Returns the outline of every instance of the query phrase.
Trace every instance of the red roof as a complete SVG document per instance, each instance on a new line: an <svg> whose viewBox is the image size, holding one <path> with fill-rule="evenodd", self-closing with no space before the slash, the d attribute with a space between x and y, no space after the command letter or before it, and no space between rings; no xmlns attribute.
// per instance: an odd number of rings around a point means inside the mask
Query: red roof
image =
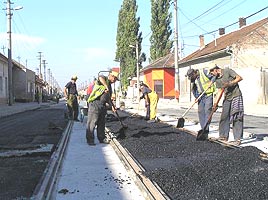
<svg viewBox="0 0 268 200"><path fill-rule="evenodd" d="M167 55L160 58L151 63L142 69L140 70L143 71L154 68L154 69L156 68L160 69L158 68L174 68L174 53L169 53L171 54L167 54Z"/></svg>
<svg viewBox="0 0 268 200"><path fill-rule="evenodd" d="M268 23L268 18L264 18L264 19L252 24L247 26L243 26L243 27L233 32L221 36L214 41L214 40L209 43L203 48L196 51L179 61L179 63L183 63L206 55L220 51L226 49L227 46L230 46L238 42L244 38L246 36L250 34L257 29ZM266 34L267 36L267 31Z"/></svg>

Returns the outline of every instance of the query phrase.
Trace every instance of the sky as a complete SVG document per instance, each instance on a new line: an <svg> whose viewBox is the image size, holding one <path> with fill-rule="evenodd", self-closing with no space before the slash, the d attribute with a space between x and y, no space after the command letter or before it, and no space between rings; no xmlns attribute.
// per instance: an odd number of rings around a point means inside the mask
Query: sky
<svg viewBox="0 0 268 200"><path fill-rule="evenodd" d="M119 63L114 61L116 49L116 40L118 16L123 0L105 0L101 1L89 0L72 1L70 0L13 0L11 6L14 10L12 11L12 58L36 73L39 68L39 52L42 52L41 61L45 60L46 66L46 75L49 68L52 75L59 85L63 88L73 75L78 75L77 85L80 86L87 83L97 76L100 71L105 71L113 67L118 67ZM225 27L238 21L239 17L247 17L268 6L268 1L261 0L177 0L178 11L177 13L178 25L179 49L181 50L182 56L186 56L199 48L199 35L205 35L205 43L212 41L214 37L218 36L218 28ZM150 25L151 17L151 0L136 0L138 6L137 17L140 17L140 30L143 36L142 51L149 57L150 44L149 40L151 33ZM0 4L0 52L7 56L7 28L6 3L2 2ZM247 25L268 17L268 9L265 10L247 19ZM174 30L174 4L172 4L170 10L173 15L171 23L171 29ZM238 23L225 29L227 33L238 29ZM22 10L15 10L19 6L23 6ZM173 34L170 39L174 38ZM146 66L147 62L142 65Z"/></svg>

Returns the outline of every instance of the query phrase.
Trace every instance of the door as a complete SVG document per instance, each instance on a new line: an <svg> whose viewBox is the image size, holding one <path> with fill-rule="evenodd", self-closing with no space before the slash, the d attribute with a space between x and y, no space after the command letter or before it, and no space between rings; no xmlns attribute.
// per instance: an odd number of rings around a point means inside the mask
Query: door
<svg viewBox="0 0 268 200"><path fill-rule="evenodd" d="M158 95L159 98L163 98L163 80L154 80L154 90Z"/></svg>

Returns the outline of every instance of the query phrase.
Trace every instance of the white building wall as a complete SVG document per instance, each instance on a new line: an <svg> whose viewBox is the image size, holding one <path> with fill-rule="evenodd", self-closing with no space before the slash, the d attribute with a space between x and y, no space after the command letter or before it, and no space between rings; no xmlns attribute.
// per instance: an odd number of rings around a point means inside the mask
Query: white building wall
<svg viewBox="0 0 268 200"><path fill-rule="evenodd" d="M5 103L7 103L8 95L8 90L7 92L8 86L8 80L7 82L8 78L8 68L7 63L3 62L5 61L0 60L0 104Z"/></svg>

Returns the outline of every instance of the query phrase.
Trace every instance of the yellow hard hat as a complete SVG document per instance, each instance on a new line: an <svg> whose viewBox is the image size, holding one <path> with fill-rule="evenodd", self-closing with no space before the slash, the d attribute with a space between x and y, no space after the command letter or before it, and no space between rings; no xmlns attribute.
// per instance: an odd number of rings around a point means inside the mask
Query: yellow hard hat
<svg viewBox="0 0 268 200"><path fill-rule="evenodd" d="M75 75L73 76L72 76L71 80L77 80L79 78Z"/></svg>
<svg viewBox="0 0 268 200"><path fill-rule="evenodd" d="M119 74L119 73L115 71L111 71L110 74L116 78L118 80L119 80L119 76L118 78Z"/></svg>

